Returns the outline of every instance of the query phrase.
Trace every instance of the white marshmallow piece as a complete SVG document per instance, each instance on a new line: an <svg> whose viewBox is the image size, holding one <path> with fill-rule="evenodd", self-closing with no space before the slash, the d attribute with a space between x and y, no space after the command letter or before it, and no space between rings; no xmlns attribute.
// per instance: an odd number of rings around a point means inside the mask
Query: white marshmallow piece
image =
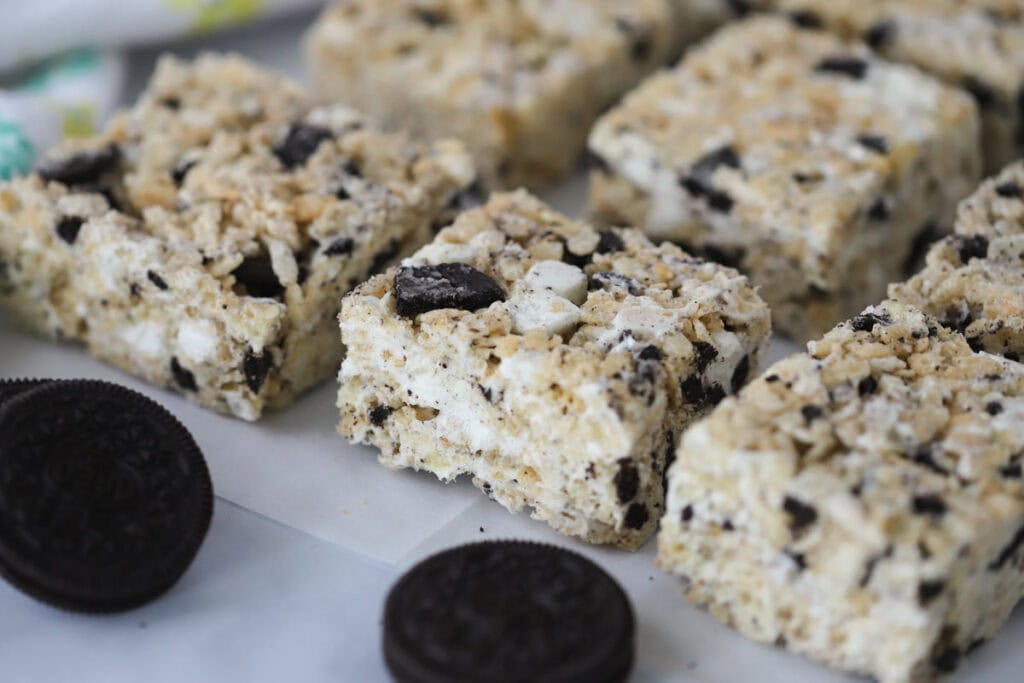
<svg viewBox="0 0 1024 683"><path fill-rule="evenodd" d="M556 260L545 260L535 264L522 280L521 287L525 290L548 290L570 301L577 306L582 304L585 300L587 295L587 276L582 270L574 266Z"/></svg>
<svg viewBox="0 0 1024 683"><path fill-rule="evenodd" d="M514 295L510 303L510 309L513 319L513 329L516 334L523 334L532 330L541 329L551 335L559 335L565 337L577 327L581 318L580 309L571 301L548 289L523 290Z"/></svg>
<svg viewBox="0 0 1024 683"><path fill-rule="evenodd" d="M458 243L434 242L423 247L412 256L403 260L402 265L407 266L437 265L445 263L455 263L472 264L475 258L476 249L468 244Z"/></svg>

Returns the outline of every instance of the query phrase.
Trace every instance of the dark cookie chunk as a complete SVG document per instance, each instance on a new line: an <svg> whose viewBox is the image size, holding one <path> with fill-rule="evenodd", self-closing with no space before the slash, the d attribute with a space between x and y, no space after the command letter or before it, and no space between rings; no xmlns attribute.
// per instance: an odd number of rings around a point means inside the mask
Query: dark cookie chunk
<svg viewBox="0 0 1024 683"><path fill-rule="evenodd" d="M818 29L823 28L823 23L820 17L812 11L806 10L799 10L791 13L789 16L794 25L800 28L809 29Z"/></svg>
<svg viewBox="0 0 1024 683"><path fill-rule="evenodd" d="M38 169L39 176L44 180L60 182L69 186L73 186L91 183L97 183L105 175L117 169L121 156L120 148L114 144L110 144L98 150L78 153L66 158L44 162Z"/></svg>
<svg viewBox="0 0 1024 683"><path fill-rule="evenodd" d="M731 377L730 386L732 393L736 393L740 391L746 383L750 375L751 365L749 355L745 355L737 365Z"/></svg>
<svg viewBox="0 0 1024 683"><path fill-rule="evenodd" d="M891 216L891 210L888 204L884 199L880 198L873 203L869 209L867 215L870 220L877 222L883 222L888 220Z"/></svg>
<svg viewBox="0 0 1024 683"><path fill-rule="evenodd" d="M989 571L998 571L1008 563L1015 556L1017 552L1024 544L1024 525L1016 531L1014 536L1007 545L1001 550L999 555L989 566Z"/></svg>
<svg viewBox="0 0 1024 683"><path fill-rule="evenodd" d="M377 427L381 427L394 411L391 407L383 405L378 405L371 409L368 416L371 424Z"/></svg>
<svg viewBox="0 0 1024 683"><path fill-rule="evenodd" d="M650 513L646 506L640 503L633 503L628 507L624 520L624 524L626 528L634 530L641 530L650 518Z"/></svg>
<svg viewBox="0 0 1024 683"><path fill-rule="evenodd" d="M712 362L720 355L718 349L708 342L701 341L693 342L695 357L696 368L699 373L704 373Z"/></svg>
<svg viewBox="0 0 1024 683"><path fill-rule="evenodd" d="M0 572L12 584L37 599L65 609L88 612L114 612L138 607L169 590L190 566L209 528L213 503L212 485L203 456L188 431L164 408L135 392L102 381L52 382L23 393L0 407Z"/></svg>
<svg viewBox="0 0 1024 683"><path fill-rule="evenodd" d="M182 185L187 175L197 163L195 160L181 160L171 171L171 177L174 184L179 187Z"/></svg>
<svg viewBox="0 0 1024 683"><path fill-rule="evenodd" d="M181 365L176 357L171 359L170 370L173 381L179 388L185 391L194 392L198 391L198 386L194 374L189 370Z"/></svg>
<svg viewBox="0 0 1024 683"><path fill-rule="evenodd" d="M865 134L857 137L856 140L859 144L879 154L887 154L889 150L888 142L885 137L879 135Z"/></svg>
<svg viewBox="0 0 1024 683"><path fill-rule="evenodd" d="M273 153L286 169L292 169L305 163L316 151L321 143L333 137L333 132L324 127L301 123L292 123L282 140L272 148Z"/></svg>
<svg viewBox="0 0 1024 683"><path fill-rule="evenodd" d="M1019 198L1024 197L1024 189L1016 182L1009 181L996 186L995 191L998 196L1005 198Z"/></svg>
<svg viewBox="0 0 1024 683"><path fill-rule="evenodd" d="M476 543L444 551L415 566L392 587L384 609L384 659L396 682L429 681L520 681L535 680L610 683L627 680L634 658L635 622L629 600L619 585L597 565L575 553L557 547L516 541Z"/></svg>
<svg viewBox="0 0 1024 683"><path fill-rule="evenodd" d="M69 245L74 244L84 222L83 218L76 216L64 216L59 221L55 227L55 231L60 238Z"/></svg>
<svg viewBox="0 0 1024 683"><path fill-rule="evenodd" d="M243 362L243 372L248 388L254 393L258 393L262 387L268 373L273 365L273 358L269 351L258 354L254 352L250 349L245 355Z"/></svg>
<svg viewBox="0 0 1024 683"><path fill-rule="evenodd" d="M918 589L918 596L920 605L925 607L937 598L944 590L946 586L945 581L925 581L920 583Z"/></svg>
<svg viewBox="0 0 1024 683"><path fill-rule="evenodd" d="M877 50L889 45L895 36L897 31L897 27L895 23L891 21L882 21L877 23L867 30L864 35L864 41L871 47Z"/></svg>
<svg viewBox="0 0 1024 683"><path fill-rule="evenodd" d="M963 88L972 95L979 107L984 110L994 109L1002 100L993 87L983 82L972 76L967 76L962 83Z"/></svg>
<svg viewBox="0 0 1024 683"><path fill-rule="evenodd" d="M232 273L237 283L244 287L246 296L266 298L277 298L283 295L285 290L273 270L269 254L260 256L246 257L243 261Z"/></svg>
<svg viewBox="0 0 1024 683"><path fill-rule="evenodd" d="M349 237L340 237L330 243L322 253L326 256L337 256L348 255L353 252L355 243L353 238Z"/></svg>
<svg viewBox="0 0 1024 683"><path fill-rule="evenodd" d="M795 498L788 496L784 499L783 508L789 517L790 528L794 536L799 536L805 530L816 522L818 518L818 514L815 508L802 502Z"/></svg>
<svg viewBox="0 0 1024 683"><path fill-rule="evenodd" d="M852 56L839 55L825 58L815 67L815 71L822 73L830 73L848 77L857 80L863 79L867 73L869 65L864 59Z"/></svg>
<svg viewBox="0 0 1024 683"><path fill-rule="evenodd" d="M451 18L447 13L442 10L431 9L427 8L414 8L412 11L414 17L420 22L430 28L435 28L447 25L451 23Z"/></svg>
<svg viewBox="0 0 1024 683"><path fill-rule="evenodd" d="M883 326L890 324L891 320L886 313L866 313L854 317L851 321L851 325L854 331L861 332L871 332L877 324Z"/></svg>
<svg viewBox="0 0 1024 683"><path fill-rule="evenodd" d="M599 289L605 289L613 291L616 289L624 290L633 296L641 296L646 293L646 289L642 283L635 279L612 271L602 271L593 274L588 285L588 289L592 291Z"/></svg>
<svg viewBox="0 0 1024 683"><path fill-rule="evenodd" d="M611 230L604 230L599 233L599 242L595 250L596 253L602 254L618 252L625 250L626 246L623 240L618 234Z"/></svg>
<svg viewBox="0 0 1024 683"><path fill-rule="evenodd" d="M942 517L947 511L947 505L939 496L930 494L913 496L911 507L914 513L921 515L928 515L936 517Z"/></svg>
<svg viewBox="0 0 1024 683"><path fill-rule="evenodd" d="M715 171L722 166L740 169L740 159L733 146L724 146L707 154L696 161L691 168L690 173L681 178L680 182L684 189L692 196L705 199L712 210L724 213L730 212L735 202L728 194L714 187L712 181Z"/></svg>
<svg viewBox="0 0 1024 683"><path fill-rule="evenodd" d="M715 406L725 398L726 394L724 389L718 384L707 386L698 375L691 375L680 383L681 394L685 402L691 406L694 410L701 411Z"/></svg>
<svg viewBox="0 0 1024 683"><path fill-rule="evenodd" d="M640 478L635 462L629 458L623 458L618 461L619 468L614 480L618 501L624 504L634 499L639 492Z"/></svg>
<svg viewBox="0 0 1024 683"><path fill-rule="evenodd" d="M878 382L874 377L869 375L863 379L858 384L858 395L863 396L874 394L878 388Z"/></svg>
<svg viewBox="0 0 1024 683"><path fill-rule="evenodd" d="M161 290L168 290L168 285L166 282L159 274L152 270L147 270L147 277L154 286Z"/></svg>
<svg viewBox="0 0 1024 683"><path fill-rule="evenodd" d="M659 361L663 359L663 353L656 345L647 345L638 355L639 360L654 361Z"/></svg>
<svg viewBox="0 0 1024 683"><path fill-rule="evenodd" d="M449 263L433 266L400 267L395 276L395 293L397 313L403 317L414 317L419 314L438 309L457 309L471 311L482 309L505 299L505 292L494 280L484 273L470 266L459 263Z"/></svg>
<svg viewBox="0 0 1024 683"><path fill-rule="evenodd" d="M973 258L982 259L987 258L989 243L988 239L982 235L977 235L969 237L960 237L957 249L958 256L963 264L968 264Z"/></svg>
<svg viewBox="0 0 1024 683"><path fill-rule="evenodd" d="M806 405L801 408L801 413L805 421L808 425L812 423L823 416L824 412L823 408L819 406L811 404L812 405Z"/></svg>

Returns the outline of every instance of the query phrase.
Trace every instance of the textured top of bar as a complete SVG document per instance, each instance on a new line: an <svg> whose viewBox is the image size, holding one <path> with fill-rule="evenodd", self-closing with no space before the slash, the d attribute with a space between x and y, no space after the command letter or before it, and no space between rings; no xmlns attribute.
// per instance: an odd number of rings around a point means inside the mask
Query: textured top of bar
<svg viewBox="0 0 1024 683"><path fill-rule="evenodd" d="M712 213L726 214L743 224L756 225L794 245L796 252L832 254L850 238L841 229L918 160L920 145L955 130L977 127L975 106L969 97L907 66L890 64L873 57L866 47L847 44L824 32L801 30L783 18L759 17L726 27L704 45L690 52L675 69L654 76L599 122L591 136L590 148L618 173L652 193L651 225L672 225L683 219L679 201L658 202L658 196L677 197L679 184L695 201L704 201Z"/></svg>
<svg viewBox="0 0 1024 683"><path fill-rule="evenodd" d="M778 362L737 397L726 399L710 417L687 433L672 478L687 479L689 458L720 463L712 469L732 472L733 486L748 493L740 498L720 490L721 500L743 501L743 510L705 510L690 523L705 523L716 515L727 514L738 531L755 527L773 546L799 556L806 566L841 568L829 555L851 534L895 562L925 562L939 573L975 535L980 519L1013 522L1024 510L1020 444L1024 442L1024 368L1005 360L972 352L962 336L944 329L914 308L889 301L870 309L809 346L809 352Z"/></svg>
<svg viewBox="0 0 1024 683"><path fill-rule="evenodd" d="M475 339L476 343L537 352L531 372L546 373L556 366L548 381L572 387L598 377L622 380L624 393L633 397L646 390L642 381L628 378L643 375L645 361L660 361L677 379L692 378L692 409L705 408L712 393L716 400L745 383L752 360L742 364L742 377L734 377L736 361L751 347L749 340L766 340L770 326L767 308L748 281L734 270L691 257L672 245L655 246L636 230L618 229L599 232L584 223L565 218L525 192L494 195L485 207L467 212L396 270L371 278L349 296L379 298L385 311L394 308L413 325L448 330L454 336ZM432 280L428 295L450 290L450 296L429 300L416 289L417 279Z"/></svg>
<svg viewBox="0 0 1024 683"><path fill-rule="evenodd" d="M103 135L54 150L41 165L37 175L14 181L2 189L5 207L14 217L32 215L41 224L58 223L62 212L84 220L102 215L108 207L118 210L138 230L170 242L195 246L207 271L221 277L236 270L247 257L268 259L280 283L302 282L301 270L314 258L358 253L363 242L371 240L374 228L402 209L428 216L441 214L449 203L453 211L463 199L459 192L474 183L473 162L457 142L439 142L430 148L413 143L403 135L375 131L357 113L344 107L311 108L295 85L236 57L205 55L190 64L167 56L160 63L152 82L134 107L117 115Z"/></svg>
<svg viewBox="0 0 1024 683"><path fill-rule="evenodd" d="M620 55L649 66L661 63L676 51L672 5L665 0L638 0L624 4L615 0L582 1L578 0L433 0L426 2L407 0L346 0L329 9L314 29L318 42L347 50L357 46L361 54L360 69L383 68L406 72L410 87L424 91L426 97L444 98L468 107L481 109L520 106L563 86L567 79L582 74L588 67L606 62L610 55Z"/></svg>
<svg viewBox="0 0 1024 683"><path fill-rule="evenodd" d="M768 0L776 8L790 13L806 24L823 25L848 37L862 39L887 57L916 64L952 82L961 83L973 93L982 105L1016 107L1017 94L1024 80L1024 6L1017 0Z"/></svg>

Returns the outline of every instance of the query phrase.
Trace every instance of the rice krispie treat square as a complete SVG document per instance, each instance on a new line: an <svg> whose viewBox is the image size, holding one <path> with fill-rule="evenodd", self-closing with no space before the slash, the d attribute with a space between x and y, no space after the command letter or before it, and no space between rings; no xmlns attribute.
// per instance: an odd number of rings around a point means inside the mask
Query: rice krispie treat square
<svg viewBox="0 0 1024 683"><path fill-rule="evenodd" d="M592 174L591 211L599 223L640 225L654 239L668 239L746 272L771 305L777 330L797 339L812 338L884 296L887 284L902 277L906 266L941 229L952 225L956 202L972 190L980 175L978 114L971 97L908 66L891 64L874 57L866 47L845 43L825 32L802 30L781 17L755 17L727 27L687 55L675 69L655 75L598 122L588 144L598 166Z"/></svg>
<svg viewBox="0 0 1024 683"><path fill-rule="evenodd" d="M236 58L208 55L191 64L165 58L135 107L117 116L103 135L53 152L33 175L0 185L0 303L29 328L44 335L83 343L94 355L148 381L172 387L210 408L254 421L265 408L280 406L337 371L342 355L335 322L340 296L394 258L427 242L471 196L475 177L471 161L459 143L440 142L430 148L412 143L402 135L373 131L357 113L342 107L312 108L295 85Z"/></svg>
<svg viewBox="0 0 1024 683"><path fill-rule="evenodd" d="M746 280L734 270L694 258L672 245L653 246L640 232L628 228L599 231L558 214L525 192L493 195L486 207L468 212L400 266L370 279L343 299L339 326L348 353L340 371L340 433L353 441L377 446L384 466L430 471L445 481L469 474L476 486L512 512L527 507L557 530L593 542L636 548L653 532L662 508L664 471L679 432L743 385L756 366L770 333L769 310Z"/></svg>
<svg viewBox="0 0 1024 683"><path fill-rule="evenodd" d="M914 65L970 92L981 109L984 158L987 170L994 173L1012 160L1024 155L1024 4L1017 0L767 0L775 9L788 12L800 24L809 28L825 28L848 38L863 40L885 58Z"/></svg>
<svg viewBox="0 0 1024 683"><path fill-rule="evenodd" d="M718 0L468 0L342 0L326 11L307 36L307 53L314 90L320 97L350 103L392 126L402 127L428 138L452 135L467 142L488 184L499 187L541 187L569 170L583 151L588 130L599 114L642 78L677 57L684 45L733 15L737 3Z"/></svg>
<svg viewBox="0 0 1024 683"><path fill-rule="evenodd" d="M780 645L837 667L888 683L923 681L956 668L962 657L995 634L1024 593L1024 493L1021 448L1024 438L1024 366L971 350L963 337L909 306L887 301L842 324L803 353L778 363L685 434L669 475L666 509L659 536L659 565L682 579L686 598L755 640Z"/></svg>
<svg viewBox="0 0 1024 683"><path fill-rule="evenodd" d="M956 227L956 234L937 243L929 251L925 268L908 281L890 286L890 296L920 308L948 327L964 334L972 348L1004 356L1015 361L1024 360L1024 163L1018 162L984 183L976 193L962 203Z"/></svg>

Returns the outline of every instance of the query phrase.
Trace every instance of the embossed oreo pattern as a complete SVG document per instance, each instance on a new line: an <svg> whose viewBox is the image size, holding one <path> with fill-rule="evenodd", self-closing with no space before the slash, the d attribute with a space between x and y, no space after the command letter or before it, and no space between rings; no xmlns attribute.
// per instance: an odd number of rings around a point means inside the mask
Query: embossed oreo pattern
<svg viewBox="0 0 1024 683"><path fill-rule="evenodd" d="M168 590L189 567L208 529L212 513L212 488L205 461L190 434L168 411L138 393L102 381L75 381L44 384L12 399L0 406L0 571L11 583L36 598L62 608L90 612L118 611L141 605Z"/></svg>
<svg viewBox="0 0 1024 683"><path fill-rule="evenodd" d="M510 681L533 680L596 682L625 680L633 663L634 619L628 599L616 582L598 566L579 555L557 547L525 542L501 541L467 545L444 551L415 566L393 587L386 604L384 622L384 647L387 664L398 681L439 681L443 680Z"/></svg>

